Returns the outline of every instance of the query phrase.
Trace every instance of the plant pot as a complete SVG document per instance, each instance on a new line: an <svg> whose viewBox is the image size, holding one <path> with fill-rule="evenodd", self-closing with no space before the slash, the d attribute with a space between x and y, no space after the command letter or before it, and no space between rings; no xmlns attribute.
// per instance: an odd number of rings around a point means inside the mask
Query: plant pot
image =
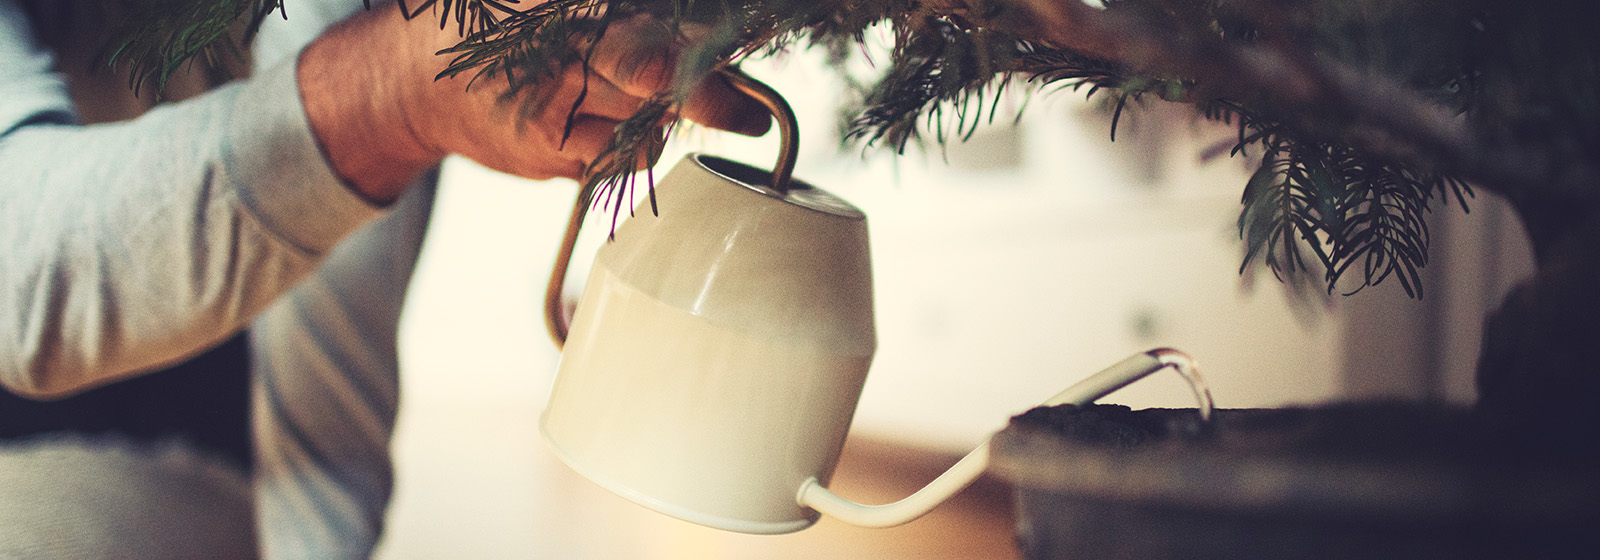
<svg viewBox="0 0 1600 560"><path fill-rule="evenodd" d="M1362 404L1297 409L1219 410L1210 424L1202 423L1193 409L1134 410L1114 405L1039 408L1017 417L994 439L992 471L1016 488L1019 545L1027 559L1282 558L1592 558L1600 546L1600 465L1591 454L1534 450L1464 410L1397 404Z"/></svg>

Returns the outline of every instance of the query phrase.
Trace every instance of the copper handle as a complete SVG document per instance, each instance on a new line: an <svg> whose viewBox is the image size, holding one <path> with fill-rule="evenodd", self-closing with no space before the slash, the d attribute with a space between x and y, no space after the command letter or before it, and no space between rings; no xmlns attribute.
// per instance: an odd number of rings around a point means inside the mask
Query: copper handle
<svg viewBox="0 0 1600 560"><path fill-rule="evenodd" d="M773 168L771 188L781 193L787 193L795 165L799 142L797 119L786 100L768 85L752 78L736 67L730 66L722 68L721 72L735 89L755 99L764 105L777 121L780 137L780 144L778 158Z"/></svg>

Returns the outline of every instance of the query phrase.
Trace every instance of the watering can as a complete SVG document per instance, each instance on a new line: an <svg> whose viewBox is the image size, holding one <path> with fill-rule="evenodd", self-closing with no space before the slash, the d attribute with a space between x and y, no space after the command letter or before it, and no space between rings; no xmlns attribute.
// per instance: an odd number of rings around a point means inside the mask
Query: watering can
<svg viewBox="0 0 1600 560"><path fill-rule="evenodd" d="M623 222L598 253L570 326L560 302L566 271L588 204L579 195L546 293L546 320L562 357L540 429L550 448L571 468L601 486L642 506L694 523L743 533L778 534L804 530L824 514L855 525L885 527L913 521L973 482L988 465L988 443L984 443L920 491L894 504L863 506L828 489L876 348L867 218L861 210L825 190L791 177L799 138L793 113L778 93L732 68L723 71L733 86L763 103L775 116L782 139L778 163L769 171L707 154L687 154L657 185L658 213L641 213ZM1205 417L1211 400L1191 359L1177 350L1159 349L1133 356L1078 383L1045 402L1086 404L1169 365L1189 380Z"/></svg>

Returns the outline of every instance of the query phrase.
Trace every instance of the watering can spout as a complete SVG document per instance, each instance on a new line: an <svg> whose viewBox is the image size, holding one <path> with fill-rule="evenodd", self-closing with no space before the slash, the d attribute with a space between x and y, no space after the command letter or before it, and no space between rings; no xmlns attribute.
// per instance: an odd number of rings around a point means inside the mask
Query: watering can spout
<svg viewBox="0 0 1600 560"><path fill-rule="evenodd" d="M799 504L850 524L865 527L891 527L907 523L921 517L971 484L988 468L991 443L987 440L922 489L902 500L885 505L864 505L844 498L827 489L814 476L803 483L796 498ZM1210 420L1213 404L1209 390L1191 358L1183 352L1166 348L1160 348L1133 356L1073 385L1044 402L1041 406L1054 406L1064 404L1086 405L1129 384L1169 366L1173 367L1188 383L1198 403L1198 410L1202 420Z"/></svg>
<svg viewBox="0 0 1600 560"><path fill-rule="evenodd" d="M807 480L800 489L797 499L799 504L853 525L878 528L902 525L921 517L971 484L986 470L989 460L989 442L985 442L919 491L899 501L882 505L864 505L839 496L826 488L814 477Z"/></svg>

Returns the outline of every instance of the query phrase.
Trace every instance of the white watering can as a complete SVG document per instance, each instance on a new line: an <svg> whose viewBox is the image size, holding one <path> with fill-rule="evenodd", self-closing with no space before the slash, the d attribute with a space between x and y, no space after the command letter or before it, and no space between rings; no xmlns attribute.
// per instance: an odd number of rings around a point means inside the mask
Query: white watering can
<svg viewBox="0 0 1600 560"><path fill-rule="evenodd" d="M541 419L541 433L564 462L595 483L638 504L687 521L744 533L776 534L803 530L825 514L855 525L890 527L918 518L971 483L988 465L987 441L910 498L886 505L861 505L827 490L876 348L867 219L859 209L828 192L791 177L798 140L793 114L778 93L735 70L726 70L730 83L766 104L778 120L783 142L772 173L710 155L688 154L659 183L659 214L642 213L625 221L598 254L569 331L561 306L562 284L589 200L579 195L547 292L546 320L563 355L550 399ZM1203 418L1210 416L1211 398L1191 360L1181 351L1158 349L1131 357L1070 387L1043 404L1085 404L1171 365L1192 385Z"/></svg>

